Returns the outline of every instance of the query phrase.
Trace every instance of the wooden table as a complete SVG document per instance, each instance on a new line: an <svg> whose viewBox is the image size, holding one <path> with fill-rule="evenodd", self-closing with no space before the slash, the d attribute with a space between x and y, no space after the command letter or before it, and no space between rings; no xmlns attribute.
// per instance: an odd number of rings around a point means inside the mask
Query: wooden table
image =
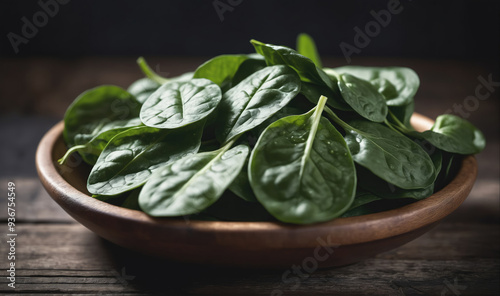
<svg viewBox="0 0 500 296"><path fill-rule="evenodd" d="M499 295L500 260L499 201L499 88L495 87L489 98L469 107L469 119L484 131L488 141L486 150L478 156L479 174L475 187L464 204L431 231L414 241L377 257L345 267L319 270L292 283L282 281L283 270L245 270L182 264L162 261L129 251L103 240L76 222L55 204L40 185L34 166L34 157L36 146L44 132L61 118L68 104L83 90L101 84L115 84L125 87L141 75L132 58L90 58L71 60L33 58L0 61L0 129L3 143L0 147L1 227L0 260L1 264L0 293L49 294L170 295L186 294L193 295L473 295ZM486 78L495 70L487 64L451 60L359 59L354 62L365 65L396 65L413 67L421 77L421 87L416 97L416 111L434 118L457 104L474 103L466 97L474 95L480 76ZM7 270L9 246L7 242L7 184L10 180L16 184L16 289L8 287ZM154 58L149 62L165 76L172 76L194 68L204 59L196 58ZM338 59L328 59L325 64L332 66L345 63ZM500 76L493 74L493 81L500 81Z"/></svg>

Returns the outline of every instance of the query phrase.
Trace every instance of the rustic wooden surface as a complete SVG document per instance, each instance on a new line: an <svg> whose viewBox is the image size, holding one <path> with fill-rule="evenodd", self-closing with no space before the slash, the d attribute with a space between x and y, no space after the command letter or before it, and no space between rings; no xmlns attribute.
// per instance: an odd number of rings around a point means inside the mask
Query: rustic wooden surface
<svg viewBox="0 0 500 296"><path fill-rule="evenodd" d="M101 239L69 217L54 203L41 186L34 167L34 157L36 146L44 132L62 118L65 108L83 90L101 84L115 84L125 87L140 76L132 58L91 58L74 60L34 59L0 60L0 129L3 143L0 147L1 228L0 261L0 294L18 293L44 295L56 294L159 295L436 295L500 295L499 168L499 89L495 89L488 100L479 101L477 109L470 112L469 119L484 131L488 141L486 150L477 156L479 168L478 180L469 197L460 208L425 235L399 248L362 262L345 267L320 270L284 281L282 277L286 270L243 270L191 265L162 261L126 250ZM462 104L467 96L473 95L480 75L486 78L494 70L491 65L460 61L432 61L392 59L360 59L356 62L366 65L399 65L413 67L421 77L421 87L416 97L416 111L433 118L458 104ZM8 246L6 242L6 192L9 180L16 183L17 200L16 289L8 288L6 275ZM151 64L166 76L172 76L194 68L204 59L196 58L151 58ZM325 61L327 65L344 64L342 60L333 59ZM500 81L500 77L493 72L493 81Z"/></svg>

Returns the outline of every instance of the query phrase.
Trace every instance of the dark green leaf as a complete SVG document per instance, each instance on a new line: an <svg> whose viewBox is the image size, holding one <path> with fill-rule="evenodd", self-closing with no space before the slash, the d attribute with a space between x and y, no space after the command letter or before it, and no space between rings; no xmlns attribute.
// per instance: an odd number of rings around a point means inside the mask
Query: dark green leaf
<svg viewBox="0 0 500 296"><path fill-rule="evenodd" d="M476 154L482 151L485 146L485 140L484 136L479 129L478 129L468 121L457 116L448 114L438 116L431 130L421 133L415 132L411 132L410 135L418 138L422 138L428 141L433 145L442 150L449 152L467 155L468 154Z"/></svg>
<svg viewBox="0 0 500 296"><path fill-rule="evenodd" d="M350 74L359 78L369 81L376 86L381 93L386 97L388 106L399 106L408 105L412 100L417 91L420 84L420 81L418 76L412 69L403 67L374 67L352 66L345 66L332 69L323 69L329 74L332 70L335 72L341 74Z"/></svg>
<svg viewBox="0 0 500 296"><path fill-rule="evenodd" d="M218 112L219 116L216 128L218 140L222 143L226 143L238 135L251 129L259 125L286 105L297 95L300 90L300 81L296 73L287 66L280 65L267 67L251 75L225 93L219 105Z"/></svg>
<svg viewBox="0 0 500 296"><path fill-rule="evenodd" d="M417 144L403 135L381 124L362 120L355 120L346 125L337 121L343 127L346 132L345 139L355 162L368 169L373 173L384 180L404 189L415 189L428 187L433 183L436 177L435 169L432 161L428 154Z"/></svg>
<svg viewBox="0 0 500 296"><path fill-rule="evenodd" d="M200 146L200 142L202 131L202 124L200 123L183 128L174 130L164 130L148 127L139 127L130 129L115 136L108 144L102 152L98 159L89 176L87 186L88 191L93 194L114 195L128 191L144 184L154 171L168 163L197 152Z"/></svg>
<svg viewBox="0 0 500 296"><path fill-rule="evenodd" d="M136 81L130 85L127 91L131 94L136 97L136 98L141 104L145 102L148 97L160 87L160 84L146 77L140 79Z"/></svg>
<svg viewBox="0 0 500 296"><path fill-rule="evenodd" d="M297 72L302 81L328 86L332 90L337 88L336 81L332 80L321 68L317 67L312 60L300 54L296 51L287 47L263 43L255 40L251 40L256 52L264 56L268 65L287 65Z"/></svg>
<svg viewBox="0 0 500 296"><path fill-rule="evenodd" d="M338 77L338 85L342 96L347 103L359 114L365 118L375 122L383 122L387 116L388 110L385 99L377 90L373 85L366 81L348 74L340 74Z"/></svg>
<svg viewBox="0 0 500 296"><path fill-rule="evenodd" d="M243 166L249 150L247 146L240 145L228 150L231 143L218 151L200 153L188 156L167 165L155 172L144 186L139 197L139 204L146 213L153 216L178 216L197 213L205 209L217 200L231 183Z"/></svg>
<svg viewBox="0 0 500 296"><path fill-rule="evenodd" d="M144 124L151 127L169 129L173 129L197 122L207 117L210 113L214 111L221 99L221 91L219 87L208 79L193 79L188 81L180 82L173 81L164 84L148 98L141 108L140 115L141 119Z"/></svg>
<svg viewBox="0 0 500 296"><path fill-rule="evenodd" d="M84 92L70 105L65 114L64 119L65 126L63 134L66 144L70 147L77 145L84 145L100 134L108 130L136 126L137 124L136 118L138 118L141 105L131 94L119 87L110 85L97 87Z"/></svg>
<svg viewBox="0 0 500 296"><path fill-rule="evenodd" d="M249 76L258 71L266 67L266 65L265 61L263 57L259 55L257 55L244 61L239 67L232 80L232 86L236 85Z"/></svg>
<svg viewBox="0 0 500 296"><path fill-rule="evenodd" d="M341 135L326 118L321 115L327 97L322 97L316 107L306 114L286 117L279 120L270 125L262 134L250 157L249 168L250 183L257 198L272 215L281 221L301 224L327 221L340 215L348 209L354 197L356 184L356 175L353 161L345 142Z"/></svg>
<svg viewBox="0 0 500 296"><path fill-rule="evenodd" d="M257 200L253 191L250 184L248 173L248 158L244 164L243 168L235 178L228 188L232 192L239 197L246 201L251 202L256 202Z"/></svg>
<svg viewBox="0 0 500 296"><path fill-rule="evenodd" d="M325 85L322 85L305 82L302 82L301 92L308 100L314 104L317 104L318 100L321 95L328 97L327 105L335 109L346 111L352 111L353 109L346 103L342 97L338 88L334 91L329 88Z"/></svg>
<svg viewBox="0 0 500 296"><path fill-rule="evenodd" d="M69 149L66 153L59 161L61 164L65 162L67 158L74 152L78 152L82 158L85 162L91 165L95 164L99 156L107 144L112 138L118 134L131 128L140 126L142 123L139 118L135 118L124 124L123 125L123 121L119 121L119 126L133 126L131 127L124 127L111 128L110 124L108 127L109 129L104 131L97 135L88 142L84 144L74 146Z"/></svg>

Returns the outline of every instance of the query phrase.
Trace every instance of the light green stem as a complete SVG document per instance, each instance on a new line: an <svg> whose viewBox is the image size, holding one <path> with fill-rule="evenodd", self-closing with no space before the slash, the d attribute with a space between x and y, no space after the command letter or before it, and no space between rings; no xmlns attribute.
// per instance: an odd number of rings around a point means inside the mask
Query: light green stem
<svg viewBox="0 0 500 296"><path fill-rule="evenodd" d="M144 58L143 57L139 57L137 60L137 62L143 73L150 79L160 84L163 84L169 81L169 79L165 78L160 76L151 69Z"/></svg>
<svg viewBox="0 0 500 296"><path fill-rule="evenodd" d="M85 149L88 147L85 145L76 145L78 146L74 146L69 149L62 158L58 160L58 163L61 165L63 165L66 161L69 156L73 153L83 149Z"/></svg>

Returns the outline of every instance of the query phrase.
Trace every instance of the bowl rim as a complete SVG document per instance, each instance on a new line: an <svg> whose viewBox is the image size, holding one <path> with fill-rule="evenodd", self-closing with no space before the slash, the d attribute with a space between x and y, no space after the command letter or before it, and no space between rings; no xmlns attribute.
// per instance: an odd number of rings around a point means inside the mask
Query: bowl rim
<svg viewBox="0 0 500 296"><path fill-rule="evenodd" d="M368 242L388 238L406 233L439 221L455 210L465 200L473 186L477 175L477 162L473 155L465 155L455 178L443 188L427 198L396 209L366 215L343 218L337 218L326 222L304 225L297 225L278 222L245 222L188 220L181 218L158 218L152 217L141 211L123 208L96 199L76 189L63 178L56 169L57 163L52 157L55 144L62 136L64 122L62 121L52 127L42 138L36 151L36 166L41 182L54 200L66 211L82 224L79 217L67 209L68 205L82 213L90 213L94 216L104 216L109 219L118 220L128 224L133 223L141 227L154 228L157 232L174 231L189 231L193 243L203 241L195 238L197 233L201 236L208 234L215 235L218 244L238 246L238 241L235 237L240 236L258 240L264 237L271 238L265 240L266 247L273 248L301 247L306 248L318 246L318 238L328 238L328 244L348 245ZM413 126L419 125L427 129L434 123L431 119L415 112L410 120Z"/></svg>

